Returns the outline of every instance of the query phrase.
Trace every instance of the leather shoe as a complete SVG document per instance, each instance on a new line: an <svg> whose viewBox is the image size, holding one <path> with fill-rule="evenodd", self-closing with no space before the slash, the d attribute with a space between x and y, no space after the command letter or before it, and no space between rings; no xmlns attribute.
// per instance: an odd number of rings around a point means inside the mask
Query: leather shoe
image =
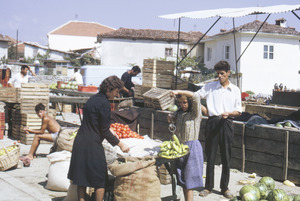
<svg viewBox="0 0 300 201"><path fill-rule="evenodd" d="M229 199L233 198L233 194L229 191L231 190L227 190L224 192L222 192L222 194L225 198Z"/></svg>
<svg viewBox="0 0 300 201"><path fill-rule="evenodd" d="M212 192L206 189L205 189L203 190L198 194L200 195L198 196L205 197Z"/></svg>

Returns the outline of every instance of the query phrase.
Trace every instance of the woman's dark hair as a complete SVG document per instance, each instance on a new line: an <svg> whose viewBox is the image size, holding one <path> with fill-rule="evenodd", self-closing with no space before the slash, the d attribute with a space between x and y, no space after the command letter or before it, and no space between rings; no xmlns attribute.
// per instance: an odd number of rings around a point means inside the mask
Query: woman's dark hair
<svg viewBox="0 0 300 201"><path fill-rule="evenodd" d="M177 95L177 100L176 104L180 107L180 105L178 103L178 99L183 97L187 97L186 98L188 102L188 108L187 112L191 112L192 110L192 99L189 97L182 95L178 94L180 95ZM181 108L178 110L183 110Z"/></svg>
<svg viewBox="0 0 300 201"><path fill-rule="evenodd" d="M124 86L124 82L121 80L116 76L110 76L106 78L105 78L100 85L100 92L105 93L108 91L108 92L113 90L117 88L118 89L122 89Z"/></svg>
<svg viewBox="0 0 300 201"><path fill-rule="evenodd" d="M230 64L226 61L219 61L216 65L215 63L214 69L215 71L219 70L223 70L227 72L230 71Z"/></svg>
<svg viewBox="0 0 300 201"><path fill-rule="evenodd" d="M38 112L42 110L45 110L45 106L41 103L37 104L35 107L35 111Z"/></svg>

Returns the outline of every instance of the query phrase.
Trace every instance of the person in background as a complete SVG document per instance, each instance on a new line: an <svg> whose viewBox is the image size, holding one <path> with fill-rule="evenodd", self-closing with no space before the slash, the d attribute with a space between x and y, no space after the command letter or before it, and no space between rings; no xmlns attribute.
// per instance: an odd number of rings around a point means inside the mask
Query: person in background
<svg viewBox="0 0 300 201"><path fill-rule="evenodd" d="M38 116L42 119L42 124L40 129L38 130L34 130L27 127L24 128L24 131L28 134L35 134L29 153L27 156L21 158L25 165L29 165L24 163L26 163L26 160L30 165L30 161L34 159L33 158L39 145L41 140L44 140L50 142L54 142L57 138L61 128L57 121L51 117L46 114L45 106L41 103L40 103L35 106L35 111ZM46 129L50 133L44 133Z"/></svg>
<svg viewBox="0 0 300 201"><path fill-rule="evenodd" d="M123 152L129 152L129 147L123 143L110 131L110 121L111 109L109 100L119 95L119 92L124 86L123 82L116 76L110 76L103 80L100 86L100 91L96 94L90 97L84 106L83 120L74 141L68 176L68 177L77 187L78 200L83 201L85 200L86 187L91 187L95 188L96 201L102 201L104 196L105 186L107 179L107 165L105 157L104 149L102 145L103 140L105 139L113 146L118 145Z"/></svg>
<svg viewBox="0 0 300 201"><path fill-rule="evenodd" d="M21 72L14 75L8 82L8 86L10 87L21 88L21 84L24 83L28 83L28 81L29 77L27 73L28 73L29 70L33 76L36 76L36 74L32 71L28 65L22 65L21 68Z"/></svg>
<svg viewBox="0 0 300 201"><path fill-rule="evenodd" d="M177 183L183 188L184 196L186 201L193 201L193 189L198 188L203 186L202 173L203 175L203 150L200 141L198 140L199 136L202 113L206 111L205 107L201 105L200 98L199 94L190 91L180 90L171 91L171 96L177 96L178 103L180 107L174 114L168 116L168 123L175 122L176 127L175 134L179 138L180 142L185 144L189 146L189 154L179 159L176 163L176 167L177 171L176 174L178 179Z"/></svg>
<svg viewBox="0 0 300 201"><path fill-rule="evenodd" d="M39 60L35 60L34 62L35 70L35 74L38 75L39 73L40 64Z"/></svg>
<svg viewBox="0 0 300 201"><path fill-rule="evenodd" d="M133 66L132 69L122 74L121 79L124 83L124 87L121 93L123 96L124 97L134 97L134 84L132 82L132 77L137 75L141 72L141 68L140 70L139 66Z"/></svg>
<svg viewBox="0 0 300 201"><path fill-rule="evenodd" d="M230 66L228 62L224 61L220 61L213 67L217 74L218 80L207 84L196 92L201 98L205 98L207 103L208 115L209 117L207 121L205 138L206 137L205 151L207 158L206 176L205 189L200 192L200 196L204 197L211 193L214 187L214 168L218 148L219 146L222 164L222 171L220 185L222 195L229 199L233 197L228 187L230 176L230 169L231 149L233 142L234 133L233 122L232 123L233 118L238 116L242 113L241 98L241 94L240 89L229 81L230 71Z"/></svg>
<svg viewBox="0 0 300 201"><path fill-rule="evenodd" d="M74 68L74 74L69 81L77 81L75 82L79 85L83 85L83 79L81 74L80 73L79 71L78 73L79 68Z"/></svg>

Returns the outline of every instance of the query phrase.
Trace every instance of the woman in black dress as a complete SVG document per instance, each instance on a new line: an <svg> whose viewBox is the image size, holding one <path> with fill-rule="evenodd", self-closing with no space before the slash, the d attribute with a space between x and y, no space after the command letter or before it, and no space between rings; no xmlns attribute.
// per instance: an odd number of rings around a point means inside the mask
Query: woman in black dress
<svg viewBox="0 0 300 201"><path fill-rule="evenodd" d="M107 167L104 150L102 144L104 137L112 146L118 145L123 152L128 152L129 150L128 146L119 141L119 139L110 132L110 103L108 100L118 96L119 92L124 86L123 82L117 76L111 76L102 81L100 88L100 92L93 96L85 103L84 109L83 120L74 142L68 177L73 183L77 185L77 189L78 199L81 201L85 200L86 187L94 187L95 189L96 200L102 201L104 196L106 179L107 179Z"/></svg>

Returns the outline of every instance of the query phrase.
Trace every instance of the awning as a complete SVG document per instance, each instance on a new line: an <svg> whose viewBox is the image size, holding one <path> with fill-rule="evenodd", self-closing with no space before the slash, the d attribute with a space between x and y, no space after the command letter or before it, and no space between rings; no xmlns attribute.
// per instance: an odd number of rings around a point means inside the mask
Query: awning
<svg viewBox="0 0 300 201"><path fill-rule="evenodd" d="M258 7L236 8L225 8L208 10L204 10L188 12L178 13L158 16L159 18L170 19L188 18L195 19L203 19L215 17L228 17L232 18L241 17L249 15L262 14L266 14L279 13L290 12L296 10L300 10L300 4L296 5L280 5L265 7Z"/></svg>

